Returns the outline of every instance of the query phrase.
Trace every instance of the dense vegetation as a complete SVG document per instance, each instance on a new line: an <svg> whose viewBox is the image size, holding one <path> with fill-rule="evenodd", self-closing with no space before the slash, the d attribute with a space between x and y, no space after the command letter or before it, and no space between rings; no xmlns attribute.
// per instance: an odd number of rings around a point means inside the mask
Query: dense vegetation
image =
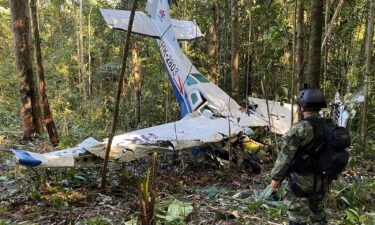
<svg viewBox="0 0 375 225"><path fill-rule="evenodd" d="M77 51L79 44L79 0L39 0L39 17L41 44L48 96L52 112L60 138L58 148L74 146L85 138L91 136L100 139L107 137L109 132L114 108L114 95L122 61L122 44L125 36L124 32L108 29L100 13L99 8L130 9L128 1L83 0L83 65L85 72L80 78L80 60ZM295 0L238 0L239 28L239 103L245 105L246 96L250 95L285 102L294 101L298 83L302 77L306 77L307 70L310 2L306 0L304 6L303 67L300 77L295 75ZM324 91L328 99L333 99L337 91L343 96L347 93L361 91L364 84L366 36L370 0L345 0L334 22L322 59L321 87ZM194 64L202 73L228 93L232 92L231 75L231 11L230 2L225 0L210 1L204 0L182 0L172 7L172 18L195 20L205 36L195 41L181 43L182 48ZM164 69L160 60L155 41L150 38L133 35L131 45L138 44L138 59L141 63L141 98L140 123L136 119L136 105L135 80L132 72L133 60L127 68L117 133L121 133L179 119L178 106ZM352 156L350 178L336 183L334 196L330 203L332 208L341 210L336 217L347 215L345 223L354 224L361 222L371 224L369 213L374 213L374 165L365 161L375 156L375 96L370 89L367 117L368 131L367 140L369 149L363 153L359 134L361 123L360 114L362 106L357 108L357 114L350 122L349 126L354 144L351 152ZM8 149L14 145L21 136L20 103L13 48L11 24L11 17L8 0L0 0L0 142L1 148ZM329 23L341 1L331 0L327 12ZM139 0L138 10L144 10L146 0ZM270 212L268 217L281 216L281 211ZM43 134L36 139L47 142L47 134ZM374 72L370 72L369 83L374 84ZM256 205L246 207L247 212L256 209ZM216 49L216 54L212 58L212 48ZM0 224L2 224L1 214L4 209L0 208ZM92 225L100 222L100 217L98 221L92 220ZM8 157L0 153L0 159ZM212 42L215 37L218 43ZM261 179L269 179L266 175Z"/></svg>

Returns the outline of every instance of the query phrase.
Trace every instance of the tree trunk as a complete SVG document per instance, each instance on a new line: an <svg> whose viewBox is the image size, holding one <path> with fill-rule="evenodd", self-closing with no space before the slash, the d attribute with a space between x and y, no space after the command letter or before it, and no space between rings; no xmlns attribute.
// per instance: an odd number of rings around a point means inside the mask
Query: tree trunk
<svg viewBox="0 0 375 225"><path fill-rule="evenodd" d="M107 143L105 156L101 172L101 189L105 189L106 182L107 178L107 167L109 158L109 154L110 152L113 139L116 130L119 112L119 106L122 86L122 82L124 78L125 70L127 65L127 61L129 50L131 33L134 19L137 2L137 0L133 0L132 3L131 12L128 25L128 30L124 44L123 52L122 56L123 58L121 70L116 92L116 99L114 112L111 130Z"/></svg>
<svg viewBox="0 0 375 225"><path fill-rule="evenodd" d="M230 39L229 35L230 25L231 19L227 19L231 17L228 13L227 15L227 10L224 10L224 14L223 19L221 25L221 31L222 35L220 35L221 41L219 42L223 44L221 46L220 48L222 61L220 69L220 74L222 74L223 78L222 86L224 90L225 91L229 93L231 88L231 87L230 83L228 86L227 82L229 82L230 76L228 73L229 70L227 62L229 49L230 49ZM223 4L223 8L226 9L230 6L228 1L223 1L222 4Z"/></svg>
<svg viewBox="0 0 375 225"><path fill-rule="evenodd" d="M19 81L19 88L21 104L21 115L23 127L23 138L29 140L42 130L38 122L38 109L37 90L35 85L32 60L31 45L30 16L28 0L9 0L10 9L12 20L13 46L16 60L16 68Z"/></svg>
<svg viewBox="0 0 375 225"><path fill-rule="evenodd" d="M231 0L231 18L232 22L231 39L231 49L232 53L231 58L231 76L232 96L237 102L239 99L239 76L238 72L239 66L239 55L238 51L239 41L239 30L238 9L238 1L236 0Z"/></svg>
<svg viewBox="0 0 375 225"><path fill-rule="evenodd" d="M308 71L309 81L311 88L315 89L319 89L320 85L321 61L321 47L322 39L323 17L323 0L311 0L311 9L310 28L309 51Z"/></svg>
<svg viewBox="0 0 375 225"><path fill-rule="evenodd" d="M290 122L292 126L293 124L294 118L294 109L293 104L294 106L295 87L295 81L296 75L295 77L296 71L296 44L297 40L296 31L297 30L296 27L297 9L297 0L295 0L294 3L293 23L293 35L292 54L292 66L291 85L291 90L290 101L292 106L291 109L291 120Z"/></svg>
<svg viewBox="0 0 375 225"><path fill-rule="evenodd" d="M135 109L136 115L135 119L136 119L135 123L136 127L139 125L140 121L141 113L140 114L141 106L141 62L139 58L138 57L138 46L135 42L132 49L133 63L134 82L135 102Z"/></svg>
<svg viewBox="0 0 375 225"><path fill-rule="evenodd" d="M90 0L89 5L90 3L90 9L88 17L88 95L91 96L92 92L92 86L91 69L91 21L92 5Z"/></svg>
<svg viewBox="0 0 375 225"><path fill-rule="evenodd" d="M218 7L217 0L213 0L212 2L212 6L213 18L214 16L213 22L210 28L211 37L211 41L208 56L209 54L209 58L211 66L212 76L214 79L214 83L217 84L219 83L219 75L218 60L219 40L219 31L218 33L219 22L220 16Z"/></svg>
<svg viewBox="0 0 375 225"><path fill-rule="evenodd" d="M328 48L326 44L324 43L324 39L322 45L323 46L324 44L324 56L323 75L324 73L323 80L323 92L325 96L326 94L326 82L327 78L328 64ZM328 27L329 9L330 0L324 0L326 1L325 12L325 19L324 26L325 32L327 35Z"/></svg>
<svg viewBox="0 0 375 225"><path fill-rule="evenodd" d="M345 1L344 0L340 0L336 9L329 25L328 28L326 27L324 38L322 42L321 48L323 49L326 44L328 39L329 39L331 33L336 19L339 14L342 7ZM327 3L327 7L329 4L329 3ZM328 0L327 0L327 2L330 1ZM328 12L327 9L326 12Z"/></svg>
<svg viewBox="0 0 375 225"><path fill-rule="evenodd" d="M367 112L369 93L369 87L371 67L371 63L373 44L374 21L374 2L375 0L370 0L369 14L368 21L367 30L366 51L365 76L364 74L364 104L361 117L362 117L361 130L361 138L363 145L363 150L367 151L368 144L367 135L368 131L367 126Z"/></svg>
<svg viewBox="0 0 375 225"><path fill-rule="evenodd" d="M84 65L83 46L83 0L80 0L79 3L80 4L79 7L79 72L81 80L79 85L81 94L82 92L84 95L86 91L85 79L85 70Z"/></svg>
<svg viewBox="0 0 375 225"><path fill-rule="evenodd" d="M248 43L249 47L248 46L247 57L246 63L247 61L246 70L246 87L245 91L246 103L246 109L247 107L248 101L247 99L250 94L252 91L252 79L251 75L252 71L253 53L252 36L253 36L252 32L253 28L252 7L252 0L250 0L248 4L249 4L249 23Z"/></svg>
<svg viewBox="0 0 375 225"><path fill-rule="evenodd" d="M303 88L304 80L304 71L303 67L304 63L304 6L303 4L304 0L296 0L297 2L296 28L297 33L296 36L297 36L296 51L297 56L296 60L295 71L296 72L295 77L296 77L298 82L297 85L297 90L301 90Z"/></svg>
<svg viewBox="0 0 375 225"><path fill-rule="evenodd" d="M43 62L42 55L40 40L39 32L38 11L37 0L31 0L30 3L31 7L32 19L33 29L35 44L36 56L37 66L39 78L39 89L41 97L41 102L44 114L44 121L46 126L50 141L53 146L56 146L58 142L58 136L55 124L52 115L49 105L45 83L44 68L42 62Z"/></svg>

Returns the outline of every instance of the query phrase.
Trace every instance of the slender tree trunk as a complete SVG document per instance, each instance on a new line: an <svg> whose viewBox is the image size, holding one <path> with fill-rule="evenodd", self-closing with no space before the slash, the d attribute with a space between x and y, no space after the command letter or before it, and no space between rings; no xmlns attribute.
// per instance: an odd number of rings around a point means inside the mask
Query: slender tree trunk
<svg viewBox="0 0 375 225"><path fill-rule="evenodd" d="M56 146L58 142L58 136L57 131L52 115L49 105L46 88L45 81L43 62L42 55L40 40L39 32L38 11L38 5L37 0L31 0L30 3L31 6L32 20L34 37L36 54L36 58L39 78L39 89L41 97L41 101L44 114L44 121L46 126L50 141L52 145Z"/></svg>
<svg viewBox="0 0 375 225"><path fill-rule="evenodd" d="M211 41L208 56L209 54L209 58L212 70L212 76L214 79L214 83L217 84L219 83L219 75L218 60L219 40L219 34L218 29L220 21L220 16L218 7L217 0L213 0L212 3L213 22L210 28L211 37Z"/></svg>
<svg viewBox="0 0 375 225"><path fill-rule="evenodd" d="M344 0L340 0L340 1L336 9L329 25L328 24L328 28L326 27L324 38L322 42L321 49L323 49L326 44L328 39L329 39L331 33L335 22L345 1ZM328 2L327 4L329 4Z"/></svg>
<svg viewBox="0 0 375 225"><path fill-rule="evenodd" d="M366 51L366 47L367 37L368 33L367 35L368 26L369 22L368 24L368 16L367 14L365 21L365 29L364 29L365 31L363 35L363 38L361 44L360 51L361 53ZM364 63L365 64L366 59L364 58L366 58L365 54L360 54L360 61ZM370 4L368 3L372 0L367 0L367 3L365 4ZM360 36L359 34L358 38Z"/></svg>
<svg viewBox="0 0 375 225"><path fill-rule="evenodd" d="M82 81L82 79L80 69L80 50L79 37L79 33L77 30L76 35L76 43L77 51L78 67L78 84L79 92L82 93L81 85Z"/></svg>
<svg viewBox="0 0 375 225"><path fill-rule="evenodd" d="M297 39L296 48L296 55L297 55L295 68L295 72L296 72L295 76L297 79L297 90L301 90L303 88L304 80L304 71L303 67L304 63L304 36L305 38L304 29L304 0L296 0L297 2L296 28L297 33L296 35Z"/></svg>
<svg viewBox="0 0 375 225"><path fill-rule="evenodd" d="M253 59L252 52L253 54L252 37L253 22L252 19L252 0L250 0L248 4L250 14L249 15L249 25L248 42L249 48L248 46L247 57L246 61L247 63L246 69L247 67L246 76L246 88L245 92L246 102L246 109L248 105L248 101L247 99L250 94L252 91L252 80L251 76L252 70L252 63Z"/></svg>
<svg viewBox="0 0 375 225"><path fill-rule="evenodd" d="M83 43L83 0L80 0L79 3L80 4L79 7L79 73L81 78L79 86L80 88L80 92L84 94L86 93L85 86L86 88L85 79L85 73L84 62Z"/></svg>
<svg viewBox="0 0 375 225"><path fill-rule="evenodd" d="M326 94L326 82L327 78L328 64L328 48L326 43L325 45L323 40L322 46L323 44L324 46L324 64L323 66L324 70L323 75L324 73L323 84L323 92L325 96ZM330 0L324 0L326 1L325 12L325 23L324 21L325 32L327 35L328 27L329 9Z"/></svg>
<svg viewBox="0 0 375 225"><path fill-rule="evenodd" d="M365 76L364 74L364 104L361 117L362 117L361 130L361 137L363 145L363 150L367 151L368 144L367 135L368 131L367 122L367 111L369 95L369 87L371 68L372 51L373 47L374 19L374 2L375 0L370 0L370 3L367 30L366 51Z"/></svg>
<svg viewBox="0 0 375 225"><path fill-rule="evenodd" d="M309 80L311 88L318 89L320 88L321 58L321 47L322 39L323 17L323 0L311 0L311 9L310 28L309 51L308 72Z"/></svg>
<svg viewBox="0 0 375 225"><path fill-rule="evenodd" d="M88 17L88 95L91 96L92 92L92 85L91 68L91 20L92 6L91 1L89 1L90 7L90 9Z"/></svg>
<svg viewBox="0 0 375 225"><path fill-rule="evenodd" d="M37 91L34 79L31 48L31 40L29 3L28 0L9 0L12 22L13 44L16 62L16 68L19 81L19 88L21 104L21 115L23 127L23 138L28 140L34 137L34 135L43 128L39 127L37 113L38 108L36 106L39 104L37 100Z"/></svg>
<svg viewBox="0 0 375 225"><path fill-rule="evenodd" d="M222 19L221 26L221 31L222 35L220 35L220 45L221 43L220 50L220 56L221 60L220 69L220 75L221 73L223 78L221 84L224 90L227 91L228 91L227 84L226 86L227 80L227 69L226 64L227 60L228 40L227 35L228 37L228 30L227 26L228 22L227 21L227 17L226 10L224 10L224 15ZM227 1L224 1L223 6L224 9L226 9L227 3Z"/></svg>
<svg viewBox="0 0 375 225"><path fill-rule="evenodd" d="M129 50L131 33L134 19L137 2L137 0L133 0L132 3L131 12L128 25L128 30L124 44L123 53L123 58L121 70L116 92L116 98L114 114L111 129L106 148L106 152L102 168L101 175L101 189L105 189L105 187L107 179L107 169L109 157L110 152L113 139L117 126L118 117L119 113L119 108L122 85L122 82L124 78L125 70L127 65L127 61Z"/></svg>
<svg viewBox="0 0 375 225"><path fill-rule="evenodd" d="M132 49L133 63L134 85L135 99L135 104L136 110L135 108L136 116L135 120L136 118L135 124L136 122L136 127L138 126L141 120L141 112L140 114L141 108L141 62L138 56L138 46L135 42Z"/></svg>
<svg viewBox="0 0 375 225"><path fill-rule="evenodd" d="M337 67L338 73L336 78L337 80L337 84L336 84L338 92L341 93L342 87L342 74L341 69L342 71L341 64L339 64L338 69ZM340 45L337 49L337 54L336 59L341 62L341 57L342 53L341 51L341 47Z"/></svg>
<svg viewBox="0 0 375 225"><path fill-rule="evenodd" d="M239 99L239 70L238 72L239 66L239 55L238 51L239 41L239 30L238 9L238 0L231 0L231 18L232 22L231 37L231 49L232 53L231 58L231 76L232 96L237 102Z"/></svg>
<svg viewBox="0 0 375 225"><path fill-rule="evenodd" d="M294 104L295 86L295 81L296 75L295 77L296 71L296 52L297 34L296 36L297 30L296 26L297 12L297 0L295 0L294 3L293 23L293 36L292 55L292 74L291 79L292 77L291 86L291 110L291 125L293 124L294 118Z"/></svg>

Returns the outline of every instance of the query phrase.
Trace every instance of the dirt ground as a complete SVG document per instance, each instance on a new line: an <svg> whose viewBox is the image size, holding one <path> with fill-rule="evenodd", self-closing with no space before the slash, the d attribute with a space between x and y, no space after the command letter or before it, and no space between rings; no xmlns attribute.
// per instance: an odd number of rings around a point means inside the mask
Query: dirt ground
<svg viewBox="0 0 375 225"><path fill-rule="evenodd" d="M13 167L11 153L0 153L0 224L130 224L125 222L135 218L140 211L139 184L145 181L148 168L150 168L151 160L147 159L127 164L110 163L109 168L109 181L105 191L100 191L98 187L100 183L100 166L96 167L76 169L29 169ZM282 207L271 207L260 201L255 201L252 197L256 192L265 188L270 182L269 172L272 167L272 161L262 162L262 170L260 174L255 174L248 170L230 169L220 167L208 156L193 157L188 151L183 153L160 155L157 160L156 191L156 211L158 224L287 224L286 209ZM193 205L193 211L185 217L176 221L167 221L162 217L168 212L168 207L175 199Z"/></svg>

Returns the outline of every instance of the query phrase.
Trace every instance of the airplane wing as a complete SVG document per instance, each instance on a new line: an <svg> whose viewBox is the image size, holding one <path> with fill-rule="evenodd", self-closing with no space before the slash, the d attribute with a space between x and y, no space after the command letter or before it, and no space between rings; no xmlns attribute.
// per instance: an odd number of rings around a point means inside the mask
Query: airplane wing
<svg viewBox="0 0 375 225"><path fill-rule="evenodd" d="M127 162L142 158L154 152L164 152L177 149L189 149L220 142L228 138L239 134L242 129L236 122L225 118L212 116L212 113L206 111L202 114L190 114L178 121L131 132L120 135L114 137L110 153L110 160L116 160L120 162ZM32 167L76 167L85 166L104 159L106 141L99 142L92 138L88 138L77 147L53 152L40 154L22 150L13 150L17 162L22 165Z"/></svg>
<svg viewBox="0 0 375 225"><path fill-rule="evenodd" d="M160 125L154 127L138 130L114 137L110 155L110 159L126 162L140 158L135 152L138 147L142 146L142 151L147 148L151 148L150 154L154 149L161 148L172 150L179 149L189 149L214 143L220 142L229 137L229 125L230 123L231 137L236 135L243 129L234 121L230 121L226 118L219 117L215 117L208 111L206 111L202 114L190 114L178 121ZM91 153L100 157L103 158L105 151L94 149Z"/></svg>
<svg viewBox="0 0 375 225"><path fill-rule="evenodd" d="M136 11L135 15L132 29L132 33L138 34L151 37L160 39L160 34L155 25L152 21L146 14L141 11ZM175 33L178 40L192 40L203 36L198 26L192 21L172 19L172 27ZM107 9L99 9L108 26L112 29L118 29L122 30L127 31L130 15L130 11L119 10Z"/></svg>
<svg viewBox="0 0 375 225"><path fill-rule="evenodd" d="M254 112L266 121L270 126L271 132L279 134L284 134L290 129L291 125L291 105L286 103L282 105L278 102L272 101L268 101L264 99L255 98L249 97L248 100L251 105L255 106ZM295 105L294 110L294 115L295 121L297 118L297 108ZM267 107L267 102L268 104L268 110Z"/></svg>
<svg viewBox="0 0 375 225"><path fill-rule="evenodd" d="M172 26L174 30L176 36L178 40L191 40L202 37L203 35L201 32L201 31L197 25L192 21L182 20L172 19Z"/></svg>
<svg viewBox="0 0 375 225"><path fill-rule="evenodd" d="M119 10L107 9L99 9L108 26L112 29L118 29L122 30L127 31L130 15L130 11ZM141 11L137 11L136 10L132 29L132 33L134 33L155 38L160 38L160 35L154 24L151 20L146 14Z"/></svg>
<svg viewBox="0 0 375 225"><path fill-rule="evenodd" d="M82 165L86 165L94 162L100 160L100 159L89 153L86 149L95 148L103 148L102 143L98 141L93 138L88 138L76 147L63 150L55 151L41 154L24 150L13 149L12 152L14 153L17 163L24 166L33 167L78 167Z"/></svg>

